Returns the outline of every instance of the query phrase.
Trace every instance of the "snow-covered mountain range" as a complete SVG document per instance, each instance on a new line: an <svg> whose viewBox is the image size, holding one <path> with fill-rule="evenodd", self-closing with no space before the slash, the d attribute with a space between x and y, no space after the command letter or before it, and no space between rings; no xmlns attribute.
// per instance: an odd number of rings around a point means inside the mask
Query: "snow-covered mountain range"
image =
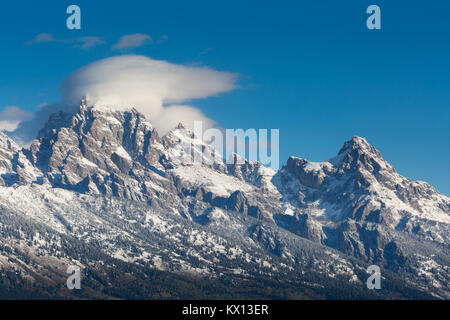
<svg viewBox="0 0 450 320"><path fill-rule="evenodd" d="M179 126L162 137L137 110L118 111L82 103L77 113L54 113L29 148L21 148L9 137L0 132L0 280L0 295L23 297L152 298L229 298L450 298L450 199L425 182L412 181L400 175L364 138L354 137L343 146L336 157L324 162L313 162L292 156L277 173L254 161L186 163L178 161L181 143L195 144L194 152L214 154L210 146L198 142L192 132ZM77 264L83 269L82 290L71 291L66 288L67 266ZM382 268L382 290L368 290L366 267L373 264Z"/></svg>

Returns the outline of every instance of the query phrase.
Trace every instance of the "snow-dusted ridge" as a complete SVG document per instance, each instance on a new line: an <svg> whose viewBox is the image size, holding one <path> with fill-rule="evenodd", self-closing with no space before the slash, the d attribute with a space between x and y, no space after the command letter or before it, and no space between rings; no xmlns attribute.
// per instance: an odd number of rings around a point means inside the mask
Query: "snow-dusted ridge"
<svg viewBox="0 0 450 320"><path fill-rule="evenodd" d="M255 161L224 162L219 153L194 138L194 134L179 126L161 138L146 117L133 109L114 112L106 106L87 106L84 102L76 114L54 113L29 148L22 149L4 134L0 133L0 271L14 269L26 273L24 261L29 258L42 268L48 267L38 256L42 254L54 263L78 262L88 268L90 263L83 262L71 254L63 238L68 237L125 263L162 270L219 277L225 273L250 277L264 276L298 278L297 272L306 270L337 280L343 277L353 284L365 284L360 275L366 263L376 263L389 272L395 272L408 285L439 297L449 297L450 198L439 193L425 182L414 182L398 174L364 138L354 137L343 146L336 157L324 162L312 162L292 156L277 173ZM209 154L201 164L180 161L181 143L194 144L192 152ZM5 260L4 246L17 248L21 254L16 263ZM36 232L25 226L31 223L42 231ZM26 276L36 279L31 270ZM94 265L99 261L87 259Z"/></svg>

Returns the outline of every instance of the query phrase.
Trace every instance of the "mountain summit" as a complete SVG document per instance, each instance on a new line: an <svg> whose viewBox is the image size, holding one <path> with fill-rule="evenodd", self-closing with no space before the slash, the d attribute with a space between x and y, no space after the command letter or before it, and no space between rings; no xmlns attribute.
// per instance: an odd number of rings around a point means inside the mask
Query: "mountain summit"
<svg viewBox="0 0 450 320"><path fill-rule="evenodd" d="M76 264L88 270L87 284L91 290L85 297L128 297L133 290L125 290L122 296L116 289L132 284L123 279L114 287L111 270L113 265L128 270L136 282L144 286L149 270L158 270L179 276L188 274L221 281L238 283L270 277L303 294L314 292L311 297L350 297L353 291L370 298L394 295L409 298L450 297L449 264L450 198L439 193L425 182L414 182L400 175L364 138L354 137L343 146L335 158L322 162L312 162L294 156L277 172L234 155L235 163L209 160L220 155L207 144L196 141L194 135L181 125L161 137L144 116L135 110L119 111L84 104L74 113L54 113L28 149L22 149L7 136L0 133L0 273L12 272L25 289L47 297L64 295L63 291L51 287L55 280L64 277L63 265ZM382 293L366 292L364 271L367 264L376 264L382 268L385 281L391 282ZM198 153L209 155L202 164L180 161L182 143L195 145L188 157ZM182 297L181 293L173 288L173 296ZM29 281L36 283L35 289L30 289Z"/></svg>

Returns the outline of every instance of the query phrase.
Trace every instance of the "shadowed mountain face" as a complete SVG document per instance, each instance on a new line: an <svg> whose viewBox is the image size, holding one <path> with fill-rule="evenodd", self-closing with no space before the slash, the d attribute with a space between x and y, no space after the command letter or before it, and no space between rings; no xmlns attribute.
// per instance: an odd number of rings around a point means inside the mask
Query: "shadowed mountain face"
<svg viewBox="0 0 450 320"><path fill-rule="evenodd" d="M226 164L217 152L180 125L162 138L143 115L134 110L118 111L82 104L76 114L60 113L53 114L29 149L22 149L5 135L0 133L0 273L18 280L4 285L6 291L43 296L71 297L71 292L65 288L65 267L75 263L84 269L86 290L79 293L80 297L162 298L161 293L147 283L150 272L154 281L171 282L171 297L197 298L201 297L358 298L449 298L450 234L450 198L440 194L426 182L414 182L398 174L364 138L354 137L343 146L336 157L324 162L312 162L292 156L277 173L256 162L249 162L234 155L234 163ZM366 267L371 264L381 266L384 285L380 291L366 289ZM200 277L206 286L191 288L192 295L182 288ZM114 276L114 268L128 271L132 280ZM276 288L295 293L294 296L274 295ZM214 278L217 296L205 289ZM203 158L202 163L183 161L198 154ZM140 294L134 296L133 282L141 288ZM256 280L261 285L257 289L248 283ZM187 154L183 153L185 145L192 146Z"/></svg>

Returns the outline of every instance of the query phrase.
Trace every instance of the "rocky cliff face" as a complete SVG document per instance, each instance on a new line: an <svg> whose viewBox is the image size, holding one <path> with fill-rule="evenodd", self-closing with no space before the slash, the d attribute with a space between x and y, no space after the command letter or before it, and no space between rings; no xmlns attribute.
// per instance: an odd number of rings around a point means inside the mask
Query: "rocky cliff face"
<svg viewBox="0 0 450 320"><path fill-rule="evenodd" d="M392 226L397 224L402 217L409 214L435 221L450 222L450 211L448 197L440 195L433 187L424 182L414 182L398 174L393 167L382 158L380 153L363 138L353 137L351 141L346 142L336 157L328 161L315 163L302 159L294 157L289 158L287 165L280 170L279 175L281 186L299 208L319 199L331 207L338 206L336 212L332 218L338 220L349 218L359 221L367 221L381 223Z"/></svg>
<svg viewBox="0 0 450 320"><path fill-rule="evenodd" d="M0 185L4 186L23 185L30 184L37 179L37 177L41 176L41 172L33 166L19 146L7 136L0 132Z"/></svg>
<svg viewBox="0 0 450 320"><path fill-rule="evenodd" d="M141 114L133 110L122 112L89 108L85 105L81 105L79 112L73 115L60 112L52 116L45 127L40 131L38 139L33 142L30 148L30 161L43 172L43 179L52 185L78 191L143 201L155 196L148 184L154 183L163 187L170 187L154 172L161 168L163 146L157 133Z"/></svg>
<svg viewBox="0 0 450 320"><path fill-rule="evenodd" d="M407 265L419 271L424 259L423 253L431 249L425 249L421 241L428 240L437 245L434 250L448 256L450 215L449 204L449 197L440 194L431 186L424 182L414 182L398 174L394 168L382 158L381 154L362 137L353 137L350 141L346 142L336 157L324 162L312 162L294 157L289 158L286 165L275 175L274 180L285 200L297 208L296 216L277 215L276 219L279 223L298 235L334 248L365 261L382 265L393 270L404 270ZM449 266L443 265L438 274L448 281L447 271Z"/></svg>
<svg viewBox="0 0 450 320"><path fill-rule="evenodd" d="M324 162L313 162L290 156L285 166L277 172L233 154L231 163L225 163L219 153L180 125L162 138L147 120L135 110L116 111L83 103L76 114L61 113L53 114L29 149L23 149L0 132L0 207L4 219L10 213L48 228L54 232L93 246L105 254L129 263L176 272L189 270L195 273L217 275L223 270L244 275L276 274L282 277L306 268L327 277L346 276L352 284L363 286L361 271L365 263L377 264L388 272L395 272L416 289L441 297L449 297L450 199L424 182L414 182L398 174L364 138L356 137L345 143L336 157ZM0 224L0 242L20 249L23 239ZM37 235L24 229L22 233L30 236L28 253L37 250L33 244ZM49 258L54 256L48 244L40 247ZM58 257L73 258L59 246ZM6 264L11 268L19 268L18 264Z"/></svg>

